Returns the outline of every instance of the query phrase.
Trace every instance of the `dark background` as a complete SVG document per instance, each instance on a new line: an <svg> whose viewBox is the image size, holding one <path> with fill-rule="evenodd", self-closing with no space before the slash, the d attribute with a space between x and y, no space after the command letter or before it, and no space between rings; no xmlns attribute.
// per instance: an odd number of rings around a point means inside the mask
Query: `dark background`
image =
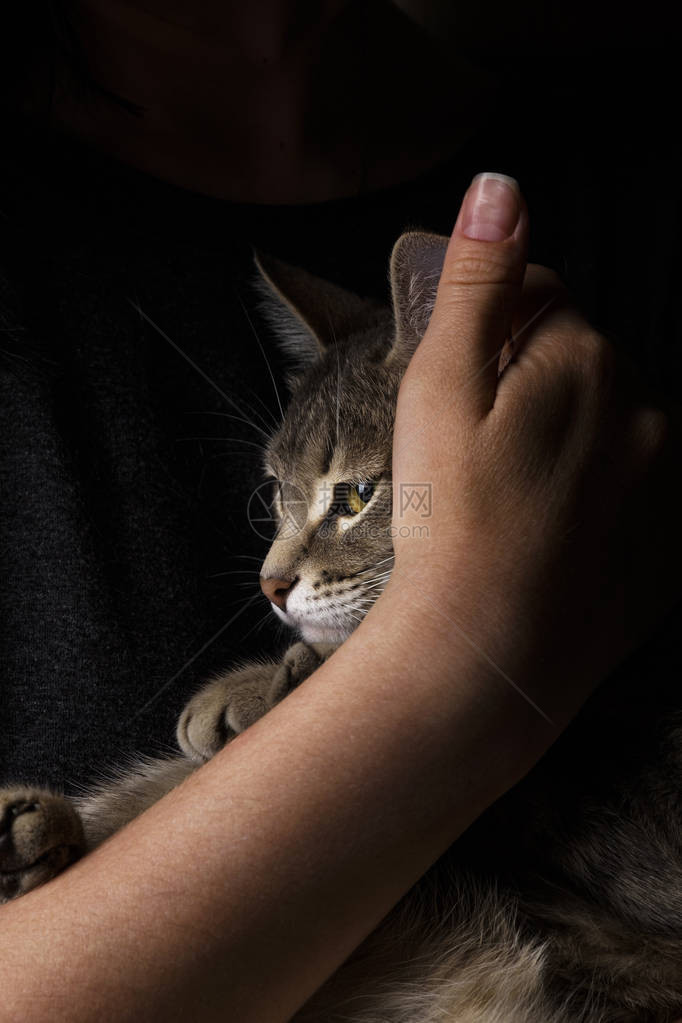
<svg viewBox="0 0 682 1023"><path fill-rule="evenodd" d="M273 387L244 306L263 343L281 391L285 367L254 303L252 248L262 248L365 294L388 297L387 262L394 239L409 226L449 233L464 191L474 173L493 169L518 177L529 204L532 225L531 258L559 270L594 323L634 357L641 373L676 399L681 365L679 294L680 183L678 53L661 45L658 24L626 24L614 35L611 14L576 8L551 15L532 5L515 12L513 24L502 5L449 27L474 60L504 68L504 102L455 158L419 179L376 193L305 207L239 205L182 192L56 137L49 128L49 54L56 38L45 17L49 4L26 4L3 17L4 152L0 166L0 704L0 777L77 785L130 754L172 748L175 719L189 695L206 677L240 659L281 648L288 638L278 634L263 597L257 597L257 567L268 545L250 529L244 509L260 477L257 430L224 415L246 416L268 430L279 414ZM38 100L22 109L28 68ZM160 329L139 316L133 301Z"/></svg>

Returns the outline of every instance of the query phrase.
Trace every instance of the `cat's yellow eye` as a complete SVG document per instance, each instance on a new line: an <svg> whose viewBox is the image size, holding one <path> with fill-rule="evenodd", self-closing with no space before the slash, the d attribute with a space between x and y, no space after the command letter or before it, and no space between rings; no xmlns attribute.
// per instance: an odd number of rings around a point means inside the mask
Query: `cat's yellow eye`
<svg viewBox="0 0 682 1023"><path fill-rule="evenodd" d="M373 488L370 484L360 484L356 486L352 485L349 487L348 504L352 512L355 514L359 513L366 505L372 496Z"/></svg>
<svg viewBox="0 0 682 1023"><path fill-rule="evenodd" d="M362 511L372 498L374 491L374 482L365 482L357 484L344 483L336 486L335 499L333 509L337 515L346 516L355 515Z"/></svg>
<svg viewBox="0 0 682 1023"><path fill-rule="evenodd" d="M356 487L351 485L349 489L347 502L348 506L353 514L357 514L364 508L366 503L360 496Z"/></svg>

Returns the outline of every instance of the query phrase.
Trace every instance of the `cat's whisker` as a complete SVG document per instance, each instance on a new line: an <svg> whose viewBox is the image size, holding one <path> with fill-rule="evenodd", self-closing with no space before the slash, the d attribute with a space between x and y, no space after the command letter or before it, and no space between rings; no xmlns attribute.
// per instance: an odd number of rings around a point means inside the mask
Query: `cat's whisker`
<svg viewBox="0 0 682 1023"><path fill-rule="evenodd" d="M203 464L208 465L214 461L217 460L223 459L229 456L239 456L244 457L244 453L243 449L235 449L231 450L224 450L214 455L204 458Z"/></svg>
<svg viewBox="0 0 682 1023"><path fill-rule="evenodd" d="M282 419L284 419L284 411L272 369L266 353L246 307L235 286L234 292L238 300L264 360L272 383L275 395Z"/></svg>
<svg viewBox="0 0 682 1023"><path fill-rule="evenodd" d="M261 629L267 620L273 617L272 610L268 609L265 614L261 617L257 623L253 626L241 637L241 641L243 642L250 636Z"/></svg>
<svg viewBox="0 0 682 1023"><path fill-rule="evenodd" d="M208 442L231 442L244 444L255 448L262 453L263 449L263 445L249 440L236 437L189 436L189 437L178 438L183 441Z"/></svg>
<svg viewBox="0 0 682 1023"><path fill-rule="evenodd" d="M142 319L152 327L201 377L231 406L242 416L243 410L236 401L232 398L174 341L168 335L148 314L144 312L136 301L128 296L128 301ZM255 427L255 423L250 424Z"/></svg>
<svg viewBox="0 0 682 1023"><path fill-rule="evenodd" d="M373 579L367 580L363 580L363 585L372 588L386 583L390 577L390 573L385 576L378 576Z"/></svg>
<svg viewBox="0 0 682 1023"><path fill-rule="evenodd" d="M384 577L387 578L392 573L394 565L391 567L380 572L379 572L371 578L380 578ZM364 571L364 572L358 573L358 576L364 585L368 580L364 578L365 572L368 573L377 570L373 567Z"/></svg>
<svg viewBox="0 0 682 1023"><path fill-rule="evenodd" d="M228 608L234 607L236 605L241 603L245 600L245 596L243 595L238 598L224 605ZM261 595L260 592L254 592L254 593L251 599L254 600Z"/></svg>
<svg viewBox="0 0 682 1023"><path fill-rule="evenodd" d="M258 634L264 627L268 619L269 615L266 615L257 625L254 629L254 634Z"/></svg>
<svg viewBox="0 0 682 1023"><path fill-rule="evenodd" d="M336 445L339 446L340 420L340 399L341 377L341 372L339 348L336 339L333 328L333 325L330 324L336 352L337 362L336 413Z"/></svg>
<svg viewBox="0 0 682 1023"><path fill-rule="evenodd" d="M271 409L253 389L247 385L245 385L247 389L254 399L256 399L262 407L267 415L267 421L263 415L259 415L259 418L265 421L268 429L277 430L279 426L279 422ZM253 406L249 405L248 407L255 413Z"/></svg>
<svg viewBox="0 0 682 1023"><path fill-rule="evenodd" d="M271 440L271 433L266 432L266 430L259 427L245 418L226 413L214 411L208 411L204 412L190 412L189 415L204 415L230 419L244 424L255 430L263 436L267 442Z"/></svg>
<svg viewBox="0 0 682 1023"><path fill-rule="evenodd" d="M240 381L240 388L245 388L249 391L253 398L257 400L262 407L268 418L251 402L247 401L245 397L241 394L240 401L243 408L235 401L235 407L239 408L240 414L244 416L249 415L257 418L262 425L266 432L270 433L278 428L279 424L276 418L266 404L244 381Z"/></svg>
<svg viewBox="0 0 682 1023"><path fill-rule="evenodd" d="M261 400L262 407L268 412L271 422L251 403L247 402L243 396L238 401L234 399L234 406L239 412L241 418L254 428L260 429L258 423L262 424L262 429L269 438L278 425L275 419ZM240 380L240 388L245 385ZM258 397L255 393L253 397Z"/></svg>
<svg viewBox="0 0 682 1023"><path fill-rule="evenodd" d="M206 577L210 579L231 575L235 575L237 574L242 575L246 574L258 576L261 574L257 569L246 568L244 569L239 569L215 573Z"/></svg>
<svg viewBox="0 0 682 1023"><path fill-rule="evenodd" d="M197 650L191 656L170 678L166 680L132 716L129 721L135 720L149 709L163 693L167 691L173 684L224 632L254 603L259 595L255 594L248 599L242 598L240 602L243 606L233 615Z"/></svg>
<svg viewBox="0 0 682 1023"><path fill-rule="evenodd" d="M246 388L250 394L259 404L267 415L267 418L242 396L242 402L251 414L258 416L259 420L263 422L267 430L277 429L279 424L275 416L270 408L256 392L247 384L240 382L240 385Z"/></svg>
<svg viewBox="0 0 682 1023"><path fill-rule="evenodd" d="M362 618L361 618L356 615L351 613L349 616L350 618L359 624L362 622Z"/></svg>

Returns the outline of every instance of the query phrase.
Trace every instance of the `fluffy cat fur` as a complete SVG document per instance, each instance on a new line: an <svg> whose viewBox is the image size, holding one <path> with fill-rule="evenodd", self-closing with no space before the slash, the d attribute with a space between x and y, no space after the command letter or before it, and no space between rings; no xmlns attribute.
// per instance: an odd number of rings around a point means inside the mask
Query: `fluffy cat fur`
<svg viewBox="0 0 682 1023"><path fill-rule="evenodd" d="M682 716L665 644L661 640L603 686L531 775L490 809L435 865L356 952L295 1017L301 1023L663 1023L682 1014ZM247 665L209 682L185 707L177 729L182 756L140 763L135 770L73 802L24 785L0 788L0 902L39 885L151 805L304 679L348 636L381 592L391 571L391 443L395 402L403 371L426 326L433 307L446 239L414 232L398 240L391 260L392 311L269 258L260 260L264 311L293 359L290 406L266 451L266 469L278 482L281 526L263 566L263 576L295 581L277 614L301 636L279 662ZM348 488L373 484L372 496L349 515Z"/></svg>

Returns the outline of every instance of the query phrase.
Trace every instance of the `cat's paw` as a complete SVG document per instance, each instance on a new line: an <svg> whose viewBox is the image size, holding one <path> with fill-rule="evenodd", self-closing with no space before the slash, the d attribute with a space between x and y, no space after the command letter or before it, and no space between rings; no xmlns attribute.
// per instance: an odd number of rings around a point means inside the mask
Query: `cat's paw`
<svg viewBox="0 0 682 1023"><path fill-rule="evenodd" d="M211 681L190 700L181 715L177 730L177 739L182 750L190 759L203 761L211 758L224 746L227 741L243 731L266 713L271 706L270 695L273 676L280 665L257 663L230 672Z"/></svg>
<svg viewBox="0 0 682 1023"><path fill-rule="evenodd" d="M81 821L74 807L66 798L43 790L20 786L0 788L0 903L8 901L47 881L84 853L85 843Z"/></svg>
<svg viewBox="0 0 682 1023"><path fill-rule="evenodd" d="M261 717L318 667L337 648L333 645L297 643L290 647L280 663L257 663L235 670L208 683L186 706L178 723L177 738L182 751L193 760L205 761L215 755L229 739L242 732Z"/></svg>
<svg viewBox="0 0 682 1023"><path fill-rule="evenodd" d="M298 642L290 647L285 654L273 677L270 695L273 705L281 699L308 677L337 649L337 644Z"/></svg>

